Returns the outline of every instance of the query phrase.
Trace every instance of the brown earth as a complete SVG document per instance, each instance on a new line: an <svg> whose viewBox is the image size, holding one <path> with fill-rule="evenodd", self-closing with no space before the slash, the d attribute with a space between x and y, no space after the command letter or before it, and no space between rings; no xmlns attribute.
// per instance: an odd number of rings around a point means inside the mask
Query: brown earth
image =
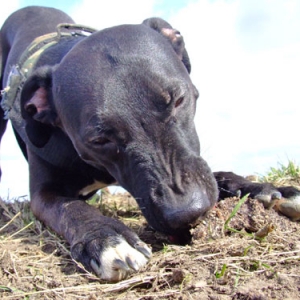
<svg viewBox="0 0 300 300"><path fill-rule="evenodd" d="M280 299L300 299L300 222L294 222L272 210L265 210L262 204L252 199L248 199L231 219L230 215L240 199L229 198L219 203L196 228L192 230L193 240L192 245L182 246L170 245L167 237L148 228L145 221L129 194L113 195L105 193L98 205L105 214L120 219L135 230L143 240L152 247L153 256L148 265L140 272L119 283L110 284L102 282L73 261L70 256L67 244L33 217L29 209L28 202L18 202L8 203L0 200L0 299L142 299L146 300L159 299L243 299L247 300Z"/></svg>

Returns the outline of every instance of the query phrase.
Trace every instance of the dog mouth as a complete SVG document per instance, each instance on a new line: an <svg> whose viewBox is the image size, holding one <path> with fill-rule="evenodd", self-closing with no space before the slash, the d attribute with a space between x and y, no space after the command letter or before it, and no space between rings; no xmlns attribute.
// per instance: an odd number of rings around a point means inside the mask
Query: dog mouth
<svg viewBox="0 0 300 300"><path fill-rule="evenodd" d="M190 224L188 228L177 230L173 235L173 233L167 235L169 239L170 243L180 245L184 245L191 244L192 240L192 229L196 228L201 222L204 218L205 217L199 217L196 221Z"/></svg>
<svg viewBox="0 0 300 300"><path fill-rule="evenodd" d="M182 245L186 245L191 243L192 239L192 235L190 231L190 230L186 229L188 230L182 230L182 231L175 234L169 235L168 234L168 238L171 244Z"/></svg>
<svg viewBox="0 0 300 300"><path fill-rule="evenodd" d="M192 240L192 233L193 229L197 227L206 217L206 214L197 218L197 219L187 224L183 227L177 227L175 226L171 227L170 224L169 219L167 222L161 218L156 218L158 214L153 214L151 219L146 221L148 221L148 225L151 230L156 231L161 233L167 237L170 244L180 245L184 246L185 245L191 244ZM176 218L171 221L175 224L176 224ZM154 218L152 217L155 216Z"/></svg>

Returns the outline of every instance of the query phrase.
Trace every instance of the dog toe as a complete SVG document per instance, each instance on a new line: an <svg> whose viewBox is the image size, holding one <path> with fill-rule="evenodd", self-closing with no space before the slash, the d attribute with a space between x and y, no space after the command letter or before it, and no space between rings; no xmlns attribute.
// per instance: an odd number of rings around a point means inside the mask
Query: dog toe
<svg viewBox="0 0 300 300"><path fill-rule="evenodd" d="M102 252L99 256L99 265L92 261L91 260L91 265L96 274L103 280L112 281L118 281L126 278L131 273L139 271L147 262L151 254L151 250L144 243L140 242L141 245L144 244L143 246L140 246L136 249L129 245L126 240L120 237L118 243L114 243L113 245L108 245Z"/></svg>

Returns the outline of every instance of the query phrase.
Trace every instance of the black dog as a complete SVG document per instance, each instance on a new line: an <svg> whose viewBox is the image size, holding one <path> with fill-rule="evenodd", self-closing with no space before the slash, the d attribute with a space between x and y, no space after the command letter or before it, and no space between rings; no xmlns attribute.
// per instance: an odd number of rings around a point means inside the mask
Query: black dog
<svg viewBox="0 0 300 300"><path fill-rule="evenodd" d="M11 121L19 144L29 163L31 206L35 215L70 243L72 256L101 278L113 281L123 279L132 271L137 271L144 266L151 255L151 250L130 229L120 222L104 216L84 202L100 188L117 182L133 195L149 224L157 230L181 239L188 234L191 225L214 205L219 197L216 181L205 161L199 156L200 146L193 121L198 93L189 76L191 66L182 36L166 22L157 18L146 19L141 25L123 25L88 34L94 30L75 27L72 19L59 10L40 7L27 7L16 12L9 17L1 29L1 44L2 62L1 83L2 97L0 117L0 138L5 130L8 117ZM232 194L241 187L218 177L222 191L227 188ZM57 27L61 23L69 23Z"/></svg>
<svg viewBox="0 0 300 300"><path fill-rule="evenodd" d="M186 234L191 224L213 206L218 197L216 181L205 161L199 156L200 148L193 120L198 93L189 76L190 64L182 36L166 22L157 18L145 20L143 24L119 26L96 32L90 35L68 25L60 28L59 33L32 41L36 38L56 31L59 23L74 23L70 17L55 9L39 7L28 7L11 14L1 29L3 107L6 115L12 122L20 146L29 163L30 179L31 207L36 216L55 231L65 237L70 244L72 256L87 268L106 280L120 280L133 270L137 271L145 265L152 251L128 228L119 221L105 217L83 201L104 186L117 182L132 194L150 225L155 229L170 235L179 236ZM5 131L6 121L1 119L1 135Z"/></svg>

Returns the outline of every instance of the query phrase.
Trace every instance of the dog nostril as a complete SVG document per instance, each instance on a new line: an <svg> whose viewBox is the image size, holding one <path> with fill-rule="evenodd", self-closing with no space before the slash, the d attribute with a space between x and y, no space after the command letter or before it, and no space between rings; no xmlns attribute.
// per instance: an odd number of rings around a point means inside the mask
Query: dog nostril
<svg viewBox="0 0 300 300"><path fill-rule="evenodd" d="M170 210L167 215L168 223L171 228L175 229L179 229L190 228L192 224L196 222L198 218L202 215L202 211L200 211L197 209L189 209L185 211L171 210Z"/></svg>
<svg viewBox="0 0 300 300"><path fill-rule="evenodd" d="M169 208L165 210L165 217L169 226L173 229L179 229L190 228L200 217L204 216L206 212L210 209L212 205L206 195L206 194L202 193L198 194L197 192L197 198L194 194L190 203L186 203L182 206L175 208Z"/></svg>
<svg viewBox="0 0 300 300"><path fill-rule="evenodd" d="M154 194L155 192L155 196L160 198L163 197L164 194L162 189L161 188L157 188L156 190L155 188Z"/></svg>

